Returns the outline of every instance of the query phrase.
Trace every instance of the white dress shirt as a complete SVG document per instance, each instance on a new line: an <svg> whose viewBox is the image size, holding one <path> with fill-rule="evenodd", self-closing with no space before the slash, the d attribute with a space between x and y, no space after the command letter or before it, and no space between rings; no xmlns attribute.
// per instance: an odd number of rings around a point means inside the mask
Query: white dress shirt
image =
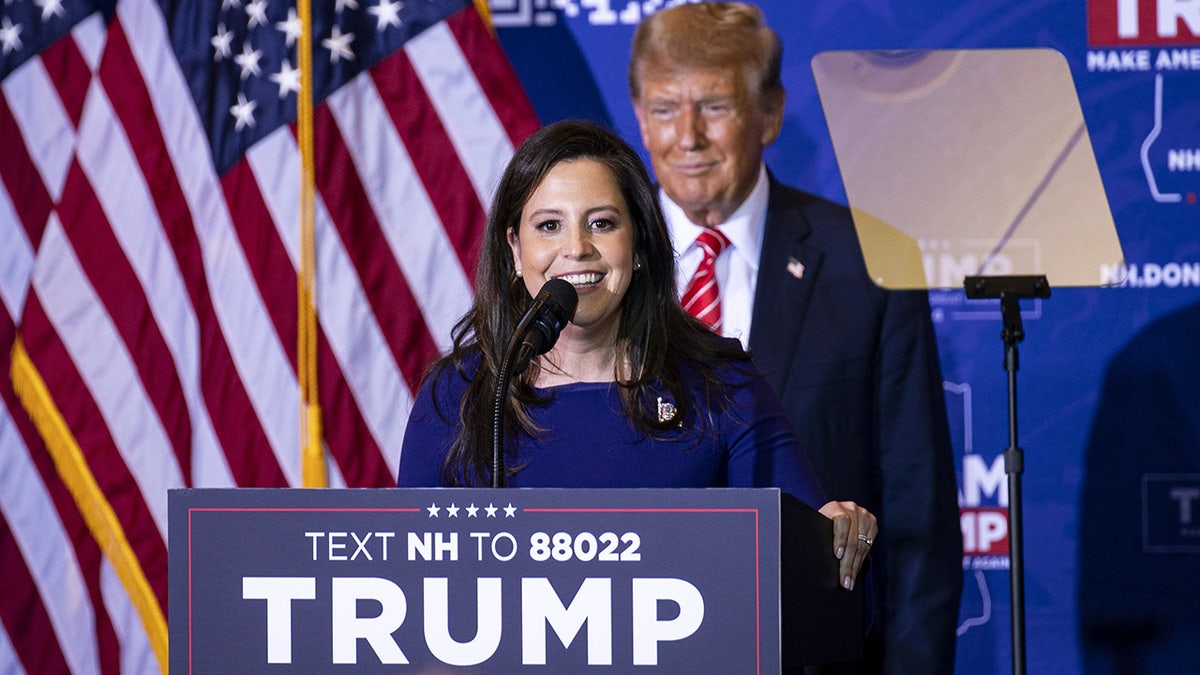
<svg viewBox="0 0 1200 675"><path fill-rule="evenodd" d="M726 221L716 226L732 243L717 260L716 273L721 300L722 334L728 337L736 337L748 349L753 305L769 192L765 165L761 165L756 184L747 198ZM660 200L671 236L675 253L678 290L682 294L704 255L695 240L705 228L692 223L681 208L660 189Z"/></svg>

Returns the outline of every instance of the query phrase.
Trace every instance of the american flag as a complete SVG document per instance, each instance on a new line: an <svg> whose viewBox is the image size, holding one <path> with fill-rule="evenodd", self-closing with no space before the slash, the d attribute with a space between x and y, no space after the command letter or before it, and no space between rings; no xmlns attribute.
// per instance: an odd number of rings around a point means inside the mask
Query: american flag
<svg viewBox="0 0 1200 675"><path fill-rule="evenodd" d="M0 673L145 672L165 668L167 599L166 492L173 487L298 486L302 482L297 340L301 152L297 140L298 40L302 26L295 7L280 0L4 0L0 15L0 416ZM314 0L312 21L314 117L317 374L330 486L393 486L407 413L426 364L449 344L451 327L468 305L477 248L490 191L514 149L539 123L500 48L471 0Z"/></svg>

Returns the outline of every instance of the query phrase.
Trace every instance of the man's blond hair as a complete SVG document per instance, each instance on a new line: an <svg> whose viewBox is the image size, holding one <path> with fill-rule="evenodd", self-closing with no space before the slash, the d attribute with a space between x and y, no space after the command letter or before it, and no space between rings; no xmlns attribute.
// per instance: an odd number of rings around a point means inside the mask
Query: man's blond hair
<svg viewBox="0 0 1200 675"><path fill-rule="evenodd" d="M680 70L733 67L743 67L744 83L750 86L758 85L757 91L746 92L761 101L763 95L784 93L781 79L782 43L777 33L767 25L759 7L741 2L713 2L681 5L653 14L640 23L633 38L631 60L628 74L631 98L635 101L640 99L642 74L667 75Z"/></svg>

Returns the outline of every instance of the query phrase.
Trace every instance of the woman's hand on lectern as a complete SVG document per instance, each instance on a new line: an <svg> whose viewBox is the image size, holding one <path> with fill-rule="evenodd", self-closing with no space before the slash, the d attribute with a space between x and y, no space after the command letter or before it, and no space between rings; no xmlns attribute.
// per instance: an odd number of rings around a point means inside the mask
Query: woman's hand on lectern
<svg viewBox="0 0 1200 675"><path fill-rule="evenodd" d="M877 518L864 508L851 501L830 501L817 510L833 522L833 553L840 561L839 575L842 587L848 590L853 589L859 571L878 533Z"/></svg>

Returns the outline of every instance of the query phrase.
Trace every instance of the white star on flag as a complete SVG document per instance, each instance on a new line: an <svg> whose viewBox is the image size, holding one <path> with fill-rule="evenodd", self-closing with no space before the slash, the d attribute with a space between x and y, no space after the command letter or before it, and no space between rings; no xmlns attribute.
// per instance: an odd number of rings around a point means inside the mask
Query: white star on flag
<svg viewBox="0 0 1200 675"><path fill-rule="evenodd" d="M214 62L218 62L228 58L232 58L232 51L231 46L234 35L227 28L223 22L218 25L216 34L209 40L214 49Z"/></svg>
<svg viewBox="0 0 1200 675"><path fill-rule="evenodd" d="M343 34L339 26L336 25L331 28L331 36L322 41L322 45L330 51L330 63L336 63L341 60L354 60L354 56L350 46L355 37L353 33L349 33Z"/></svg>
<svg viewBox="0 0 1200 675"><path fill-rule="evenodd" d="M267 21L266 14L267 7L266 0L253 0L245 9L248 19L248 28L252 29L259 25L265 25Z"/></svg>
<svg viewBox="0 0 1200 675"><path fill-rule="evenodd" d="M301 34L302 26L295 8L289 8L287 20L275 23L275 28L285 34L285 47L292 47Z"/></svg>
<svg viewBox="0 0 1200 675"><path fill-rule="evenodd" d="M21 48L23 44L19 36L22 29L21 25L13 25L8 17L4 16L0 27L0 48L5 56L6 55Z"/></svg>
<svg viewBox="0 0 1200 675"><path fill-rule="evenodd" d="M246 126L254 127L256 122L253 114L258 102L251 100L247 100L245 94L238 92L238 103L230 108L230 112L236 119L235 131L242 131Z"/></svg>
<svg viewBox="0 0 1200 675"><path fill-rule="evenodd" d="M300 71L292 66L288 60L284 59L281 64L280 71L267 77L279 86L279 98L283 99L291 92L299 92L301 84L300 81Z"/></svg>
<svg viewBox="0 0 1200 675"><path fill-rule="evenodd" d="M34 3L42 8L41 18L43 22L52 17L60 17L66 14L62 4L62 0L38 0Z"/></svg>
<svg viewBox="0 0 1200 675"><path fill-rule="evenodd" d="M241 68L241 80L246 80L251 76L259 76L261 73L259 62L262 56L262 52L258 50L253 50L248 43L243 45L243 52L234 58L235 63Z"/></svg>
<svg viewBox="0 0 1200 675"><path fill-rule="evenodd" d="M401 23L399 16L399 11L403 6L403 2L390 2L390 0L381 0L378 4L367 9L368 13L375 16L377 20L376 30L382 31L386 27L400 27Z"/></svg>

